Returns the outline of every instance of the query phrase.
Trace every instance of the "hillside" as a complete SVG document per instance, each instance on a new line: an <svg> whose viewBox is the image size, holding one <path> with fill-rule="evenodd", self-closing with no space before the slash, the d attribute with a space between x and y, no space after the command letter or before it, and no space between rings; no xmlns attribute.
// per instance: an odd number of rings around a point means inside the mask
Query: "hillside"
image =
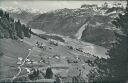
<svg viewBox="0 0 128 83"><path fill-rule="evenodd" d="M0 10L0 80L3 79L9 78L13 77L16 72L17 74L18 69L15 67L19 66L15 63L17 63L17 59L20 55L21 56L24 58L28 53L28 49L32 47L31 46L21 42L20 39L23 39L25 37L29 37L31 36L30 31L30 29L24 25L20 23L20 20L16 21L14 21L14 19L10 17L9 13L6 12L2 10Z"/></svg>
<svg viewBox="0 0 128 83"><path fill-rule="evenodd" d="M18 64L17 66L18 57L22 57L25 58L25 57L28 53L29 51L27 50L31 48L31 47L30 45L23 43L17 40L16 42L16 40L8 39L0 39L0 50L3 54L4 55L0 56L0 74L1 72L0 76L0 80L2 79L11 78L18 72L18 68L17 70Z"/></svg>
<svg viewBox="0 0 128 83"><path fill-rule="evenodd" d="M97 56L106 58L107 56L105 55L106 49L102 47L96 46L92 44L88 43L86 43L75 40L70 39L62 45L58 43L58 45L57 46L51 43L50 42L49 40L45 40L39 37L32 35L31 38L24 38L23 41L8 39L0 39L0 50L2 51L3 55L2 57L1 55L0 66L1 72L0 81L2 81L8 79L12 79L19 71L18 67L19 65L17 62L19 61L18 57L25 59L28 54L31 55L27 58L30 60L34 61L33 63L25 62L25 63L22 68L22 70L20 74L16 79L18 81L23 81L24 75L29 74L27 73L25 68L31 69L33 68L37 68L42 72L44 73L43 75L42 73L40 78L39 76L39 80L42 79L43 81L45 72L47 68L47 67L51 66L53 71L54 75L60 74L63 78L62 80L66 82L71 82L73 77L76 76L78 76L80 73L79 69L80 70L84 73L82 76L87 82L87 78L86 76L91 68L91 67L88 66L88 62L87 64L86 61L91 60L91 61L94 60L95 57L93 56ZM46 49L36 46L36 42L38 41L39 43L43 43L46 47ZM27 76L26 80L24 78L24 81L35 81L37 80L30 80ZM69 46L72 46L73 48L74 49L70 49ZM83 51L78 50L82 47ZM71 73L74 72L76 73ZM54 77L53 79L55 79ZM30 49L32 50L29 50ZM103 52L100 52L101 51Z"/></svg>
<svg viewBox="0 0 128 83"><path fill-rule="evenodd" d="M123 12L123 9L119 7L115 8L108 8L98 7L95 5L88 5L84 6L84 4L81 8L75 9L66 9L68 8L58 10L51 12L46 13L39 15L34 19L28 23L28 26L34 29L39 29L45 32L50 33L58 34L71 37L71 38L75 38L80 39L84 41L86 41L99 45L106 47L109 47L110 42L112 42L114 38L114 29L113 31L114 26L111 22L118 14ZM82 26L85 25L86 23L86 26L84 27L86 31L84 31L84 29L81 31L79 31ZM82 32L78 34L82 35L80 36L75 37L78 32ZM109 34L109 38L108 36L107 34ZM81 38L76 38L78 37L80 37ZM86 32L88 33L85 33ZM105 36L102 36L103 35ZM107 40L109 41L106 41ZM102 44L103 43L105 44Z"/></svg>

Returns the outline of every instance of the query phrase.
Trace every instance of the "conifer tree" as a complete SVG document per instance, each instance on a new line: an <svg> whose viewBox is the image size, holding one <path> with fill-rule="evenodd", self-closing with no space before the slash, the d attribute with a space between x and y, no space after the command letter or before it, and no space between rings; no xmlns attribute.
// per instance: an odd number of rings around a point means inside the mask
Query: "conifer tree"
<svg viewBox="0 0 128 83"><path fill-rule="evenodd" d="M51 68L47 68L45 78L49 79L53 78L53 73Z"/></svg>
<svg viewBox="0 0 128 83"><path fill-rule="evenodd" d="M3 10L0 10L0 15L2 18L3 14Z"/></svg>

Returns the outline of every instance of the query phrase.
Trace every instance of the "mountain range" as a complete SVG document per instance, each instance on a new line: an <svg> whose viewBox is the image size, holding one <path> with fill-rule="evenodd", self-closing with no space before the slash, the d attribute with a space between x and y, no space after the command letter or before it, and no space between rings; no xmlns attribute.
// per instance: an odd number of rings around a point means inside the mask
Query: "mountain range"
<svg viewBox="0 0 128 83"><path fill-rule="evenodd" d="M124 12L124 8L120 6L121 7L104 7L106 6L99 7L96 5L83 5L85 4L81 5L81 8L73 9L63 8L65 9L59 9L57 10L44 13L41 11L34 9L26 9L14 8L4 9L10 13L10 17L12 17L16 20L20 19L21 23L22 23L33 29L38 29L49 34L56 34L66 36L88 42L108 48L112 45L110 44L113 43L115 39L114 32L116 31L120 31L115 28L115 27L111 22L119 13L123 13Z"/></svg>
<svg viewBox="0 0 128 83"><path fill-rule="evenodd" d="M71 38L75 38L79 39L83 41L87 41L92 43L106 47L109 47L110 43L114 41L114 35L115 27L111 22L119 13L123 13L123 8L116 7L108 8L98 7L94 5L91 6L87 5L88 6L76 9L70 9L64 8L66 9L61 9L51 12L46 13L39 15L27 24L30 27L34 29L39 29L48 33L58 34L71 37ZM75 35L79 33L81 34L76 36ZM83 31L78 31L81 30ZM78 38L79 37L81 38Z"/></svg>

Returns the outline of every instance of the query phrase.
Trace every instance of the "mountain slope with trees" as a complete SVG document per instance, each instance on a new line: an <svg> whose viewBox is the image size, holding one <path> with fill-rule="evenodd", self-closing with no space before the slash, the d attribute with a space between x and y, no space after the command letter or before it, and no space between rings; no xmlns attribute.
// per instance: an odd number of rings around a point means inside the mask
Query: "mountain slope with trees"
<svg viewBox="0 0 128 83"><path fill-rule="evenodd" d="M23 39L25 37L30 37L31 36L30 31L31 33L31 29L22 24L21 24L20 20L16 21L14 21L14 19L10 17L9 13L5 12L2 10L0 10L0 38L7 38L16 39L20 38Z"/></svg>
<svg viewBox="0 0 128 83"><path fill-rule="evenodd" d="M10 51L10 46L12 49L12 46L16 49L13 49L15 51L20 48L21 49L24 47L20 47L22 46L21 43L19 43L19 42L15 40L20 39L24 39L22 38L26 37L30 38L31 36L31 29L22 24L21 24L20 20L16 21L14 21L14 19L10 17L9 13L6 12L2 10L0 10L0 56L6 55L5 58L8 54L11 55L15 55L16 53L11 50ZM20 49L21 52L22 53L23 53L23 49L22 52ZM25 49L27 49L27 47L24 48ZM19 53L20 55L20 52L16 51ZM18 44L16 43L17 42L18 42Z"/></svg>
<svg viewBox="0 0 128 83"><path fill-rule="evenodd" d="M89 81L93 83L126 83L128 80L128 46L127 48L128 44L128 26L127 28L128 24L128 4L125 11L125 15L119 14L117 18L116 17L114 21L111 22L117 27L115 28L121 28L119 29L123 32L121 33L115 33L116 37L116 42L114 43L113 44L112 48L108 51L108 55L111 57L107 59L100 59L98 58L94 61L93 66L96 68L92 70L88 76L90 80Z"/></svg>

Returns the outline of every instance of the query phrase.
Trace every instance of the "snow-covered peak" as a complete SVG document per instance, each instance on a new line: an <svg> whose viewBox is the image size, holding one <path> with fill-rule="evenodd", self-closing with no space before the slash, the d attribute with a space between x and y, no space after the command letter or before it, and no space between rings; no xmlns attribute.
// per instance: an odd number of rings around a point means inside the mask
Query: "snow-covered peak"
<svg viewBox="0 0 128 83"><path fill-rule="evenodd" d="M39 14L44 13L44 12L38 9L30 8L20 8L16 7L18 8L10 7L0 7L0 9L1 9L8 12L13 13L18 13L19 14L23 12L23 11L36 14L37 12Z"/></svg>

